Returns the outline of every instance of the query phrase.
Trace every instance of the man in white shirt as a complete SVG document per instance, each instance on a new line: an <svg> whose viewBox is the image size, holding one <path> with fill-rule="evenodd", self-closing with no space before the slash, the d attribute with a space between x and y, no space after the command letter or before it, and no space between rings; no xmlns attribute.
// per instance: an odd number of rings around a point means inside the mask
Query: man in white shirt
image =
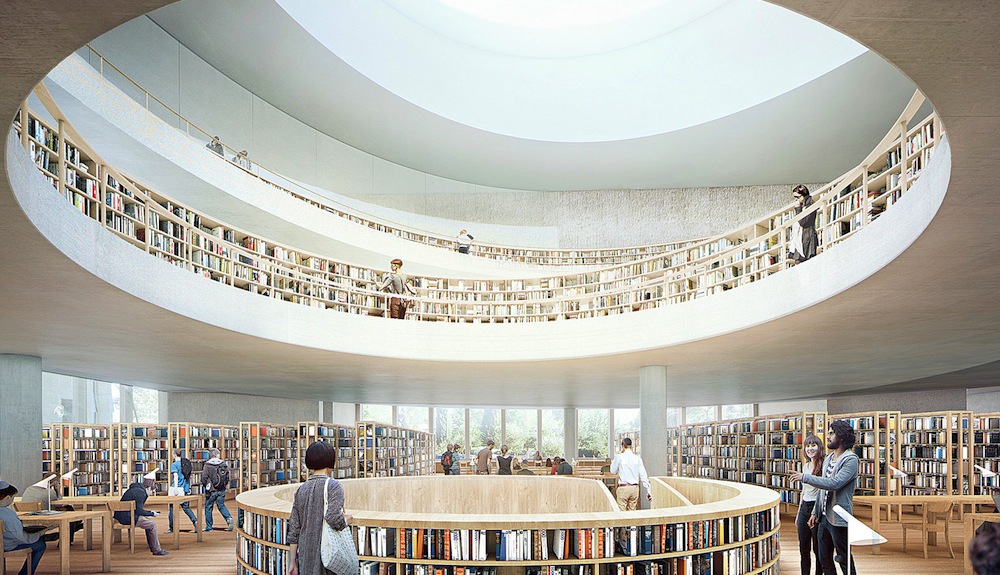
<svg viewBox="0 0 1000 575"><path fill-rule="evenodd" d="M638 509L639 493L639 487L640 481L647 493L647 499L651 501L650 485L644 465L640 457L632 451L632 440L627 437L622 440L622 451L616 456L611 465L610 472L618 475L618 484L616 492L617 501L622 511Z"/></svg>
<svg viewBox="0 0 1000 575"><path fill-rule="evenodd" d="M466 229L462 229L459 233L456 239L456 248L461 253L466 254L470 253L471 243L474 238L470 235Z"/></svg>

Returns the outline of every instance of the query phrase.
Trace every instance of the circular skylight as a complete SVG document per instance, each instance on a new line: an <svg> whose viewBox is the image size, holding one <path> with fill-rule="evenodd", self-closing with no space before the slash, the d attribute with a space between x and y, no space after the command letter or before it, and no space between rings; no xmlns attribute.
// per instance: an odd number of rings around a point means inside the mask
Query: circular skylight
<svg viewBox="0 0 1000 575"><path fill-rule="evenodd" d="M278 4L308 32L342 60L384 88L419 107L456 122L493 133L525 139L570 143L617 141L661 134L704 123L744 110L799 87L862 54L866 49L835 31L777 6L755 0L390 0L359 2L350 0L277 0Z"/></svg>

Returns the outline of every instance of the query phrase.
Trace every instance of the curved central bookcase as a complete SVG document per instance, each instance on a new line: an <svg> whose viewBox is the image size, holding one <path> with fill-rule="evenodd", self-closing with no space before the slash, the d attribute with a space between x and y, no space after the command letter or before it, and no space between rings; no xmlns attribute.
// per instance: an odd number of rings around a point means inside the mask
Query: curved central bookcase
<svg viewBox="0 0 1000 575"><path fill-rule="evenodd" d="M361 562L361 575L662 575L693 573L776 574L778 570L779 494L762 487L711 480L674 477L651 478L653 509L621 512L604 483L582 478L522 476L428 476L344 480L345 508L353 517L352 524ZM298 485L284 485L244 492L236 498L240 512L237 553L239 575L283 575L288 567L287 522Z"/></svg>

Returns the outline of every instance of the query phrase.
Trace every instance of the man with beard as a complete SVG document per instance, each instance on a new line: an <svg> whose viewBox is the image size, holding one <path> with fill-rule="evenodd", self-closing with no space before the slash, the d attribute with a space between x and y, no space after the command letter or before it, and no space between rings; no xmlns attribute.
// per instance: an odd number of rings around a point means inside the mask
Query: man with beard
<svg viewBox="0 0 1000 575"><path fill-rule="evenodd" d="M839 505L849 513L853 513L853 496L859 469L859 458L852 450L855 443L855 432L847 421L837 420L831 423L828 432L827 447L829 452L824 461L822 477L804 476L800 473L793 473L790 478L794 481L801 481L824 490L817 499L809 524L811 528L818 524L819 555L824 575L837 575L834 558L834 550L836 550L836 560L841 566L841 572L845 574L856 575L852 558L848 572L848 523L834 512L834 506Z"/></svg>

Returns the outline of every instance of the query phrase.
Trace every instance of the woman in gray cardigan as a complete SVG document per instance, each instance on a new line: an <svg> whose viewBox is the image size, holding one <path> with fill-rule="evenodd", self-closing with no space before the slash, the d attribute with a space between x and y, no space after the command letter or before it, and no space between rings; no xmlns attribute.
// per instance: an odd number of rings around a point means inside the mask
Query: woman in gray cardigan
<svg viewBox="0 0 1000 575"><path fill-rule="evenodd" d="M324 575L330 572L323 566L321 554L322 522L326 521L333 529L340 530L346 527L352 516L344 514L344 491L340 482L330 477L336 465L336 447L324 442L313 442L306 451L305 463L311 474L307 481L300 486L295 495L287 532L287 538L290 548L288 575ZM328 507L324 518L324 488L328 490Z"/></svg>

